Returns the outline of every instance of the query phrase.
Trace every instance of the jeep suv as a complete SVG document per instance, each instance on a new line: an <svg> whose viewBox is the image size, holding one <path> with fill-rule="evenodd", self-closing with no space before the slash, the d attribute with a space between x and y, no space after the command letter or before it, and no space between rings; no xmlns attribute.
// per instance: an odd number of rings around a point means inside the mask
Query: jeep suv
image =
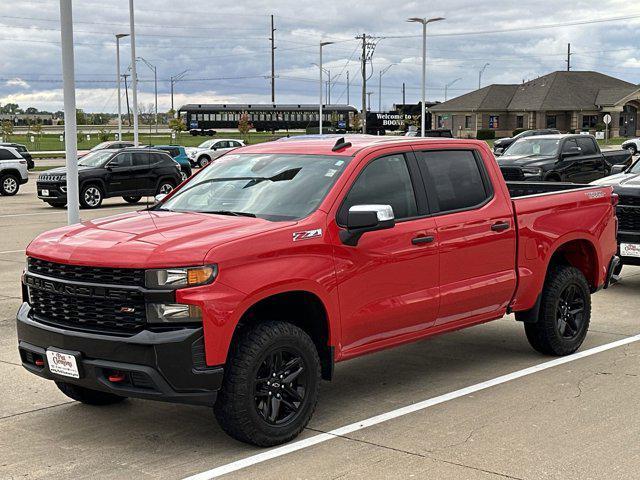
<svg viewBox="0 0 640 480"><path fill-rule="evenodd" d="M105 198L120 196L129 203L137 203L142 197L168 193L182 181L180 166L164 151L145 148L126 148L117 150L99 150L88 154L78 161L79 184L79 199L81 208L99 208ZM67 201L66 168L62 167L42 172L37 181L37 197L54 207L64 207Z"/></svg>
<svg viewBox="0 0 640 480"><path fill-rule="evenodd" d="M20 186L28 181L27 161L21 156L14 147L0 146L0 195L11 196L15 195L18 191Z"/></svg>

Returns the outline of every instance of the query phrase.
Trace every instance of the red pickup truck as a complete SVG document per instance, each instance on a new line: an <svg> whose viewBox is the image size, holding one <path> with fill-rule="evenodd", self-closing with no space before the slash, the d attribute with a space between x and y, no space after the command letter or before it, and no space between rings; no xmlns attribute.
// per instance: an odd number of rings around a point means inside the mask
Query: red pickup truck
<svg viewBox="0 0 640 480"><path fill-rule="evenodd" d="M27 248L28 263L23 276L23 303L17 315L19 350L25 369L56 382L63 393L84 403L103 405L133 397L212 406L221 427L236 439L262 446L284 443L300 433L315 410L320 379L331 379L334 362L496 319L514 311L534 349L549 355L567 355L580 348L590 322L590 295L608 284L616 264L616 198L610 187L528 182L506 184L492 153L483 141L355 136L278 141L242 148L220 158L150 208L61 228L40 235Z"/></svg>

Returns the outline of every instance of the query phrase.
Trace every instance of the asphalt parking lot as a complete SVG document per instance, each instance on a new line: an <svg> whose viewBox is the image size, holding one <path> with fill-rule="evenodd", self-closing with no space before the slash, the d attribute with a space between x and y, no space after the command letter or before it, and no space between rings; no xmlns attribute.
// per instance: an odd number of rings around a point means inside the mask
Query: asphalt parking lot
<svg viewBox="0 0 640 480"><path fill-rule="evenodd" d="M37 233L66 224L66 211L53 209L35 197L35 174L16 197L0 197L0 465L0 478L56 479L61 478L146 478L179 479L205 472L204 479L230 470L226 478L294 479L359 478L510 479L637 479L640 462L640 340L640 268L624 267L621 282L594 296L591 330L582 351L628 339L627 343L508 380L467 394L446 394L553 360L532 351L521 327L512 317L337 365L334 382L323 383L317 412L292 453L268 453L262 458L252 457L267 452L229 439L216 424L212 412L205 408L133 400L107 407L91 407L69 400L51 383L27 373L21 366L17 350L14 316L21 302L19 279L24 263L24 248ZM443 395L442 401L361 429L357 422ZM85 221L136 209L120 199L108 199L98 211L80 211ZM345 434L332 431L355 422L358 426Z"/></svg>

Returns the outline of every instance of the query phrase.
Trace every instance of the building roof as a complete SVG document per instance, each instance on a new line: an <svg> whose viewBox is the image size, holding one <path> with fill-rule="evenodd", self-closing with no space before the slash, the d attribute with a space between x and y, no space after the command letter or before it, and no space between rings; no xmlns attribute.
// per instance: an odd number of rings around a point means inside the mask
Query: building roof
<svg viewBox="0 0 640 480"><path fill-rule="evenodd" d="M534 111L557 110L595 110L604 105L613 105L639 90L640 86L601 73L590 71L557 71L522 84L502 85L492 85L461 96L430 108L433 112L470 111Z"/></svg>

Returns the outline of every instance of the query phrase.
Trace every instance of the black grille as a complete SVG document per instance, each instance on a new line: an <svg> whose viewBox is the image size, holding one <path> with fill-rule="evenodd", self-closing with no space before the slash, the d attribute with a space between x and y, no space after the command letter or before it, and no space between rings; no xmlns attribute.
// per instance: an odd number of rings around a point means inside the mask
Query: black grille
<svg viewBox="0 0 640 480"><path fill-rule="evenodd" d="M521 168L515 167L500 167L503 176L506 181L520 181L524 180L524 175Z"/></svg>
<svg viewBox="0 0 640 480"><path fill-rule="evenodd" d="M29 271L38 274L53 278L106 285L144 286L144 269L113 268L93 267L54 263L31 257L28 259Z"/></svg>
<svg viewBox="0 0 640 480"><path fill-rule="evenodd" d="M622 231L640 232L640 208L636 207L631 207L619 206L616 211L619 223L618 228Z"/></svg>
<svg viewBox="0 0 640 480"><path fill-rule="evenodd" d="M69 328L88 331L96 331L108 333L133 334L143 329L146 321L145 304L143 296L140 292L127 291L127 300L119 300L92 297L72 296L46 290L30 287L29 290L31 313L35 320L48 324ZM121 312L124 306L130 313Z"/></svg>
<svg viewBox="0 0 640 480"><path fill-rule="evenodd" d="M626 205L631 206L640 206L640 195L636 196L620 195L619 198L619 205L626 206Z"/></svg>

